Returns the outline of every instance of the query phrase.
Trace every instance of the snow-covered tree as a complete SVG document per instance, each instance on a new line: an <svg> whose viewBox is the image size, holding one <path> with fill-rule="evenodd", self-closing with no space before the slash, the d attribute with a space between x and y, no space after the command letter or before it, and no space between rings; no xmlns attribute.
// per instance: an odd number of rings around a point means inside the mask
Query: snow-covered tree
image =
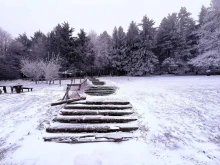
<svg viewBox="0 0 220 165"><path fill-rule="evenodd" d="M204 22L201 26L200 32L199 49L199 55L190 62L193 65L200 68L206 68L204 69L211 68L220 68L220 0L212 0L211 6L208 9L204 19Z"/></svg>
<svg viewBox="0 0 220 165"><path fill-rule="evenodd" d="M42 77L44 74L44 69L43 71L44 63L42 60L38 61L34 61L23 59L21 61L21 72L26 76L33 79L37 84L37 82L41 76Z"/></svg>
<svg viewBox="0 0 220 165"><path fill-rule="evenodd" d="M154 48L155 44L155 39L154 41L155 35L155 28L153 27L154 25L154 21L150 19L146 16L144 16L140 25L141 26L140 37L141 43L140 41L139 50L139 56L138 60L136 64L137 72L136 74L139 75L144 75L148 73L153 73L156 65L158 64L158 60L157 57L152 50Z"/></svg>
<svg viewBox="0 0 220 165"><path fill-rule="evenodd" d="M156 35L157 45L157 51L160 63L162 63L165 59L170 57L173 58L174 58L175 55L179 44L179 37L177 29L178 22L178 18L176 13L172 13L174 14L169 15L163 19L158 29L157 36Z"/></svg>
<svg viewBox="0 0 220 165"><path fill-rule="evenodd" d="M208 9L204 6L203 5L199 14L199 20L198 21L200 26L203 25L205 19L206 13L207 15L207 11Z"/></svg>
<svg viewBox="0 0 220 165"><path fill-rule="evenodd" d="M5 56L7 54L8 48L12 40L11 36L8 32L4 30L0 27L0 56Z"/></svg>
<svg viewBox="0 0 220 165"><path fill-rule="evenodd" d="M135 75L135 63L137 63L138 57L138 52L140 44L140 40L139 31L137 24L133 21L132 21L129 26L128 31L126 35L126 53L126 58L124 60L124 64L125 64L124 68L127 73L131 75Z"/></svg>
<svg viewBox="0 0 220 165"><path fill-rule="evenodd" d="M59 70L61 67L60 63L60 59L57 57L53 56L53 57L48 60L47 59L44 63L43 61L39 62L42 64L40 64L42 68L43 74L43 75L48 82L49 80L49 84L51 83L51 79L52 81L53 79L58 77L58 74Z"/></svg>
<svg viewBox="0 0 220 165"><path fill-rule="evenodd" d="M38 32L35 32L33 37L31 37L31 53L32 59L45 59L48 54L48 52L46 47L47 45L46 46L47 37L40 31L36 31Z"/></svg>
<svg viewBox="0 0 220 165"><path fill-rule="evenodd" d="M124 71L124 59L126 58L125 55L126 39L126 35L122 27L120 26L117 30L116 26L113 32L112 39L112 51L111 56L112 66L116 69L118 74L125 74Z"/></svg>

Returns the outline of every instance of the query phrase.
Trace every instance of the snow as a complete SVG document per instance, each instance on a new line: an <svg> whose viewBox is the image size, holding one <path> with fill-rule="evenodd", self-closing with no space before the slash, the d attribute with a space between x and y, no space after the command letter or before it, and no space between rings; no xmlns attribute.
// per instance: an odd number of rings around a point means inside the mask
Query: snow
<svg viewBox="0 0 220 165"><path fill-rule="evenodd" d="M20 94L4 94L0 95L0 114L1 118L0 123L1 127L0 132L0 165L8 165L12 164L21 165L47 165L51 164L56 165L141 165L178 165L216 165L220 164L220 78L219 76L181 76L177 77L171 76L154 76L150 77L103 77L99 79L105 81L107 86L115 86L117 89L115 94L108 96L92 96L86 95L88 101L97 100L115 100L130 101L135 111L135 115L138 116L138 122L140 129L141 137L139 138L120 143L106 143L68 144L48 142L44 142L43 138L46 134L45 129L63 107L63 105L52 107L49 104L63 97L65 91L66 85L69 81L62 82L61 88L58 83L50 85L42 83L38 84L31 82L18 80L9 82L0 82L0 84L23 84L28 87L33 87L33 91ZM52 137L57 134L51 134Z"/></svg>

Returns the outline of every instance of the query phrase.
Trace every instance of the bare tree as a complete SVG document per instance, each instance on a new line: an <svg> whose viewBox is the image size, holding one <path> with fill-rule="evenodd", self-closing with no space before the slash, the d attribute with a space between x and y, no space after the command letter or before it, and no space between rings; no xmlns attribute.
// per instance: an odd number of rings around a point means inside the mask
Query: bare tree
<svg viewBox="0 0 220 165"><path fill-rule="evenodd" d="M32 61L23 59L22 61L21 59L21 72L26 76L35 80L36 84L37 82L38 81L40 77L44 75L43 66L44 68L44 62L42 61Z"/></svg>
<svg viewBox="0 0 220 165"><path fill-rule="evenodd" d="M55 56L53 57L49 60L45 61L43 64L42 71L43 69L45 79L50 82L48 83L51 84L51 82L54 78L58 77L58 72L61 66L60 63L59 57L55 57Z"/></svg>

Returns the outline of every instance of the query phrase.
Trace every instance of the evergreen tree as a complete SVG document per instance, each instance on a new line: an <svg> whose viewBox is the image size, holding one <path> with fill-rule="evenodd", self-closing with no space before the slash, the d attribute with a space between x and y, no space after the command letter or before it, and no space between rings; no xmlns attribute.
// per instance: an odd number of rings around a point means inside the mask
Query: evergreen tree
<svg viewBox="0 0 220 165"><path fill-rule="evenodd" d="M33 37L31 37L31 54L33 59L43 59L47 58L47 53L48 53L46 45L47 45L47 37L40 31L36 31L38 32L35 32Z"/></svg>
<svg viewBox="0 0 220 165"><path fill-rule="evenodd" d="M90 70L94 62L94 53L92 47L92 45L90 45L90 41L89 37L86 36L86 34L82 28L80 31L80 33L78 33L78 37L76 41L76 48L77 56L75 57L78 57L74 63L75 63L74 67L78 68L76 69L86 70Z"/></svg>
<svg viewBox="0 0 220 165"><path fill-rule="evenodd" d="M31 58L30 54L31 50L31 40L27 37L26 33L22 33L24 34L19 34L19 38L18 36L15 40L24 46L21 47L23 47L22 54L22 56L27 58Z"/></svg>
<svg viewBox="0 0 220 165"><path fill-rule="evenodd" d="M156 38L157 42L157 51L159 59L159 63L160 61L161 65L163 61L169 57L174 58L178 46L179 38L178 32L177 30L178 18L176 13L172 13L174 14L169 15L165 18L162 21L159 27Z"/></svg>
<svg viewBox="0 0 220 165"><path fill-rule="evenodd" d="M107 70L108 73L111 67L111 63L110 59L111 53L111 36L105 31L99 35L97 43L98 47L98 53L95 60L95 64L96 68L100 69L103 70L101 69Z"/></svg>
<svg viewBox="0 0 220 165"><path fill-rule="evenodd" d="M62 67L68 68L75 63L73 62L76 61L78 59L77 55L79 55L75 52L74 51L75 43L75 39L72 35L72 34L74 31L74 29L70 27L68 23L64 22L63 24L59 24L55 27L53 31L48 34L47 46L48 52L50 55L54 54L59 55L62 59Z"/></svg>
<svg viewBox="0 0 220 165"><path fill-rule="evenodd" d="M114 29L112 37L112 66L116 69L118 74L123 75L121 74L125 74L124 67L124 58L126 57L125 55L126 39L126 35L122 27L120 26L117 30L117 28Z"/></svg>
<svg viewBox="0 0 220 165"><path fill-rule="evenodd" d="M198 21L200 26L204 24L206 13L207 15L207 11L208 9L204 6L203 5L199 14L199 20Z"/></svg>
<svg viewBox="0 0 220 165"><path fill-rule="evenodd" d="M152 51L155 45L155 41L154 39L155 34L154 21L149 19L147 16L144 16L140 25L141 26L140 39L141 41L139 47L138 59L135 67L136 69L136 75L144 75L148 73L153 73L155 68L155 65L158 64L158 60L156 55Z"/></svg>
<svg viewBox="0 0 220 165"><path fill-rule="evenodd" d="M126 35L126 51L126 58L124 60L125 65L124 68L127 73L131 75L135 75L135 64L137 63L138 53L140 42L139 30L138 27L134 21L132 21L129 26L128 31Z"/></svg>

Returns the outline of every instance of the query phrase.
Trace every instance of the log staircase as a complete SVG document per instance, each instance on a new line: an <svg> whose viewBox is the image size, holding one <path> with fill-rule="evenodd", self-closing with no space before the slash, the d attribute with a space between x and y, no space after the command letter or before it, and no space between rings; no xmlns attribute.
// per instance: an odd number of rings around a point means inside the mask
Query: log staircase
<svg viewBox="0 0 220 165"><path fill-rule="evenodd" d="M132 106L130 102L124 101L115 101L110 100L106 101L79 101L66 104L62 110L60 110L59 115L53 119L53 123L46 129L48 136L44 137L44 141L49 141L63 143L73 143L108 142L117 142L126 141L130 139L134 138L134 131L138 130L137 119L133 115L134 111L132 110ZM92 87L92 89L96 89L96 87Z"/></svg>

